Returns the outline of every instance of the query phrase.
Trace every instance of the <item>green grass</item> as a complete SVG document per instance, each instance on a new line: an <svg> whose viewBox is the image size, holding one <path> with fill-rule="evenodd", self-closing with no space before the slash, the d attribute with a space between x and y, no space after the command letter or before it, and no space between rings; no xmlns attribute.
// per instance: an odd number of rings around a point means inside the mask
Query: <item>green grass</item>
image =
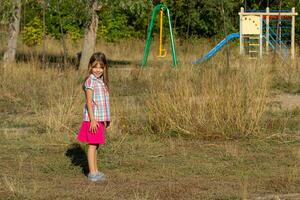
<svg viewBox="0 0 300 200"><path fill-rule="evenodd" d="M6 178L15 188L13 192L9 188L8 183L1 184L0 191L1 199L43 199L74 199L81 197L96 199L99 195L104 199L134 199L137 194L142 199L242 199L245 194L249 197L265 194L288 193L300 193L299 158L299 143L282 143L275 141L259 141L255 140L237 141L211 141L203 142L177 138L163 138L151 135L127 135L119 147L115 146L121 142L120 138L109 138L109 143L100 150L100 168L109 176L106 184L94 184L88 183L82 172L83 164L79 162L75 165L70 156L66 155L67 151L75 147L70 145L77 142L69 136L55 141L51 135L28 134L24 135L20 134L8 134L2 138L0 153L2 161L0 165L2 178ZM81 153L85 151L83 146L76 146L81 148ZM65 143L69 138L70 144Z"/></svg>

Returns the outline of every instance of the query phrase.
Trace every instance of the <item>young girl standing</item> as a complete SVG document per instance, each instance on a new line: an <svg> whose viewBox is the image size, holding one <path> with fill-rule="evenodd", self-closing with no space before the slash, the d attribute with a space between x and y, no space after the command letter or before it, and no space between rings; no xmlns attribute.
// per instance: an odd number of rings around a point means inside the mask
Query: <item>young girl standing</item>
<svg viewBox="0 0 300 200"><path fill-rule="evenodd" d="M88 163L89 169L88 180L95 182L105 180L105 175L101 172L98 171L97 164L97 150L99 146L105 144L105 132L106 128L110 126L110 108L109 104L108 81L108 67L105 55L101 52L97 52L92 55L90 59L88 67L89 75L85 80L83 88L85 92L86 102L84 109L83 117L83 121L77 136L77 140L88 144L88 153L87 151Z"/></svg>

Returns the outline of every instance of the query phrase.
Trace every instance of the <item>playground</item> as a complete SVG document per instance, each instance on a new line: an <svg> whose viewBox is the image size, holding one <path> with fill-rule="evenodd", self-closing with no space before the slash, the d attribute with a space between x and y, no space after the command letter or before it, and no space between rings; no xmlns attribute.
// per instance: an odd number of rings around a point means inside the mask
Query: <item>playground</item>
<svg viewBox="0 0 300 200"><path fill-rule="evenodd" d="M247 55L251 59L263 58L263 56L268 57L272 51L283 60L290 59L295 59L295 17L299 14L295 12L295 7L290 10L270 10L267 6L266 10L245 10L242 7L239 15L240 27L240 32L229 34L207 53L200 58L191 63L196 65L203 63L211 58L229 42L234 39L239 38L240 46L240 55ZM177 67L177 60L172 27L169 10L164 4L159 4L153 8L151 19L148 29L147 39L142 62L142 68L146 65L150 47L153 36L153 29L159 11L159 53L158 57L165 57L167 52L163 47L163 12L166 11L167 15L171 49L172 53L173 67Z"/></svg>
<svg viewBox="0 0 300 200"><path fill-rule="evenodd" d="M82 107L85 101L81 85L87 73L77 69L78 61L75 56L81 49L80 44L66 38L66 46L69 54L68 65L64 65L60 41L47 37L46 66L42 65L43 44L29 47L20 43L17 50L16 61L11 67L1 68L0 81L1 92L0 103L0 134L2 138L0 142L0 199L128 199L142 200L167 199L262 200L285 199L298 200L300 196L300 70L299 47L294 40L295 25L294 20L298 13L292 8L288 10L253 10L241 9L235 16L240 19L240 30L219 37L181 40L177 38L170 19L172 15L166 6L160 4L151 11L146 39L134 38L115 43L98 40L95 49L105 52L108 58L109 68L112 122L107 134L107 144L99 149L100 158L98 164L108 177L107 181L99 183L91 183L86 180L87 166L86 146L78 143L75 139L82 117ZM5 50L6 40L2 39L0 43L1 58Z"/></svg>

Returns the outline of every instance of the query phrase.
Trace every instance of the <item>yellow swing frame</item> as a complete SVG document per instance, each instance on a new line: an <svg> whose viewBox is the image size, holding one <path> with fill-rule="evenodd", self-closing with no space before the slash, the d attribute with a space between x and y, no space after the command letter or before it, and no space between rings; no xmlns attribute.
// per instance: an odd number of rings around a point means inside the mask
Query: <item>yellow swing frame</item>
<svg viewBox="0 0 300 200"><path fill-rule="evenodd" d="M157 57L166 57L167 53L166 49L164 48L163 47L163 9L161 9L160 12L160 30L159 45L159 53Z"/></svg>

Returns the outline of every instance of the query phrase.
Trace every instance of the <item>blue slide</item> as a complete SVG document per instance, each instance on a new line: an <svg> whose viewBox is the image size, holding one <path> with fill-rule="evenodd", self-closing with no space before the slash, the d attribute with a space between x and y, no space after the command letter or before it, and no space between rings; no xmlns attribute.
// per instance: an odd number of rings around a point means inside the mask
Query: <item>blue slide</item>
<svg viewBox="0 0 300 200"><path fill-rule="evenodd" d="M211 51L201 58L191 63L194 64L199 64L209 59L217 53L228 41L235 38L239 38L240 37L240 33L238 32L236 33L232 33L230 34L214 47Z"/></svg>

